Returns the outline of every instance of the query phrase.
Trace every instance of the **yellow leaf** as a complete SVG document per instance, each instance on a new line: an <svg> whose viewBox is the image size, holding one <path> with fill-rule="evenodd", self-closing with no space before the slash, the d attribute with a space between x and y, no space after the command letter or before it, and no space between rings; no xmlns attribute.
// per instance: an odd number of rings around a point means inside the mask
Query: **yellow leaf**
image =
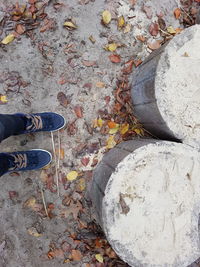
<svg viewBox="0 0 200 267"><path fill-rule="evenodd" d="M125 26L125 20L123 15L119 17L118 20L118 28L121 28Z"/></svg>
<svg viewBox="0 0 200 267"><path fill-rule="evenodd" d="M101 128L103 125L103 121L100 117L97 121L98 128L99 126Z"/></svg>
<svg viewBox="0 0 200 267"><path fill-rule="evenodd" d="M117 144L115 140L114 141L114 136L113 135L111 136L107 139L107 144L106 148L111 149L112 148Z"/></svg>
<svg viewBox="0 0 200 267"><path fill-rule="evenodd" d="M110 23L112 16L111 18L111 14L108 10L104 10L106 11L103 11L102 15L102 19L103 23L107 25L108 24Z"/></svg>
<svg viewBox="0 0 200 267"><path fill-rule="evenodd" d="M115 43L110 43L112 44L108 44L105 48L105 50L112 52L113 52L117 49L118 45Z"/></svg>
<svg viewBox="0 0 200 267"><path fill-rule="evenodd" d="M7 103L8 102L7 97L8 96L2 95L0 97L0 101L3 103Z"/></svg>
<svg viewBox="0 0 200 267"><path fill-rule="evenodd" d="M171 34L176 34L176 30L171 26L170 25L167 29L167 32Z"/></svg>
<svg viewBox="0 0 200 267"><path fill-rule="evenodd" d="M115 128L111 128L109 131L109 134L114 134L118 132L119 128L119 123L118 125L117 123Z"/></svg>
<svg viewBox="0 0 200 267"><path fill-rule="evenodd" d="M66 26L68 28L73 29L77 29L77 27L74 23L70 21L66 21L65 23L64 21L64 26Z"/></svg>
<svg viewBox="0 0 200 267"><path fill-rule="evenodd" d="M33 208L35 206L36 202L36 201L35 197L30 197L24 204L25 207L28 207Z"/></svg>
<svg viewBox="0 0 200 267"><path fill-rule="evenodd" d="M96 85L96 87L100 88L104 88L105 87L105 83L103 82L97 82Z"/></svg>
<svg viewBox="0 0 200 267"><path fill-rule="evenodd" d="M137 134L141 136L145 135L144 134L144 133L143 129L136 129L138 128L134 129L134 130L136 133Z"/></svg>
<svg viewBox="0 0 200 267"><path fill-rule="evenodd" d="M95 257L98 262L103 263L104 260L101 254L96 254Z"/></svg>
<svg viewBox="0 0 200 267"><path fill-rule="evenodd" d="M122 135L123 135L128 132L129 128L129 124L124 124L121 126L120 133Z"/></svg>
<svg viewBox="0 0 200 267"><path fill-rule="evenodd" d="M89 35L89 40L94 44L96 42L95 38L91 35L90 37Z"/></svg>
<svg viewBox="0 0 200 267"><path fill-rule="evenodd" d="M38 232L36 229L37 228L32 227L27 230L29 234L35 237L39 237L43 235L39 233Z"/></svg>
<svg viewBox="0 0 200 267"><path fill-rule="evenodd" d="M86 186L85 179L83 178L82 177L79 181L79 182L77 186L80 191L84 191Z"/></svg>
<svg viewBox="0 0 200 267"><path fill-rule="evenodd" d="M71 181L75 180L78 176L78 173L76 171L72 171L68 173L67 176L67 180Z"/></svg>
<svg viewBox="0 0 200 267"><path fill-rule="evenodd" d="M132 27L131 24L127 24L124 29L124 33L129 33L130 32Z"/></svg>
<svg viewBox="0 0 200 267"><path fill-rule="evenodd" d="M15 38L16 37L12 34L10 34L6 36L1 42L2 44L6 45L12 42Z"/></svg>

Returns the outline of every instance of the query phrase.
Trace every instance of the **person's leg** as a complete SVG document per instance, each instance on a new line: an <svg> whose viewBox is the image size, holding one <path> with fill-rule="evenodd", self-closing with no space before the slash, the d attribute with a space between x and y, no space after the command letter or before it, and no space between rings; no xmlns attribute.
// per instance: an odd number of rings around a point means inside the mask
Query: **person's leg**
<svg viewBox="0 0 200 267"><path fill-rule="evenodd" d="M14 114L12 115L4 114L0 114L0 142L4 139L5 139L12 135L16 135L20 133L25 130L26 122L26 120L22 117L18 116Z"/></svg>

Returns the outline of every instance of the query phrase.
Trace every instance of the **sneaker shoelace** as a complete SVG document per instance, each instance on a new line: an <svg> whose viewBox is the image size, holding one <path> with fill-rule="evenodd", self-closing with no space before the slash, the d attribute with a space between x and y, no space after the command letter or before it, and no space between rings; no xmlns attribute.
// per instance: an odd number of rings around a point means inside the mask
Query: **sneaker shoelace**
<svg viewBox="0 0 200 267"><path fill-rule="evenodd" d="M17 155L12 154L11 155L14 159L15 160L10 160L10 165L12 166L8 169L11 171L18 169L26 168L27 166L27 155L25 154L15 154Z"/></svg>
<svg viewBox="0 0 200 267"><path fill-rule="evenodd" d="M26 117L28 120L27 126L26 129L27 131L34 130L39 130L43 128L43 124L41 116L35 115L26 115Z"/></svg>

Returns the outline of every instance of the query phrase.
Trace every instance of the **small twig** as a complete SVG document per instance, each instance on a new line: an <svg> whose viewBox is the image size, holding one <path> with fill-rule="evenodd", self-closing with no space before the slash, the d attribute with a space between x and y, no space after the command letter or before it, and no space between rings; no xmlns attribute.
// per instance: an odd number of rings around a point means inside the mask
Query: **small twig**
<svg viewBox="0 0 200 267"><path fill-rule="evenodd" d="M54 141L53 132L51 132L52 145L54 156L55 164L56 176L56 180L57 190L58 196L60 196L59 187L59 179L58 174L57 163L57 159L56 154Z"/></svg>
<svg viewBox="0 0 200 267"><path fill-rule="evenodd" d="M60 162L61 148L61 142L60 137L60 133L58 130L58 157L57 166L58 170L60 166Z"/></svg>
<svg viewBox="0 0 200 267"><path fill-rule="evenodd" d="M46 202L45 201L43 189L41 187L41 192L43 204L44 206L45 212L48 218L49 218L49 215L47 209Z"/></svg>

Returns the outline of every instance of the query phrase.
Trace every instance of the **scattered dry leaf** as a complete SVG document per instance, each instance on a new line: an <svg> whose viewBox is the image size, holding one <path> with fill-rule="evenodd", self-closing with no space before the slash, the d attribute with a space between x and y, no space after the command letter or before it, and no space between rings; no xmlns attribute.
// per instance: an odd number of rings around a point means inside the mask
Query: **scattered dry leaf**
<svg viewBox="0 0 200 267"><path fill-rule="evenodd" d="M81 159L81 161L82 165L86 167L88 164L90 160L88 157L85 157Z"/></svg>
<svg viewBox="0 0 200 267"><path fill-rule="evenodd" d="M12 42L15 38L14 34L10 34L6 36L1 42L2 44L6 45Z"/></svg>
<svg viewBox="0 0 200 267"><path fill-rule="evenodd" d="M152 36L157 36L157 35L159 31L159 27L158 23L151 23L150 28L149 26L149 31Z"/></svg>
<svg viewBox="0 0 200 267"><path fill-rule="evenodd" d="M151 50L155 50L161 47L161 45L159 41L155 40L153 42L149 43L148 42L148 46Z"/></svg>
<svg viewBox="0 0 200 267"><path fill-rule="evenodd" d="M60 160L63 160L65 155L65 152L63 148L61 147L59 152L59 150L57 147L55 150L57 157L58 157L60 153Z"/></svg>
<svg viewBox="0 0 200 267"><path fill-rule="evenodd" d="M77 25L76 25L71 21L65 21L63 25L68 29L73 30L77 29Z"/></svg>
<svg viewBox="0 0 200 267"><path fill-rule="evenodd" d="M72 256L73 261L80 261L81 260L83 256L79 250L72 250L71 254Z"/></svg>
<svg viewBox="0 0 200 267"><path fill-rule="evenodd" d="M78 192L79 191L81 192L85 190L86 186L85 179L84 178L80 178L76 188Z"/></svg>
<svg viewBox="0 0 200 267"><path fill-rule="evenodd" d="M53 250L48 252L48 258L51 259L55 258L64 259L64 251L61 249L56 248Z"/></svg>
<svg viewBox="0 0 200 267"><path fill-rule="evenodd" d="M170 26L168 27L167 28L167 32L171 34L176 34L176 30L171 26Z"/></svg>
<svg viewBox="0 0 200 267"><path fill-rule="evenodd" d="M57 98L59 102L62 106L66 108L70 102L69 96L68 98L65 94L66 93L60 92L57 94Z"/></svg>
<svg viewBox="0 0 200 267"><path fill-rule="evenodd" d="M120 134L123 135L127 133L129 129L129 125L127 122L126 124L122 124L120 130Z"/></svg>
<svg viewBox="0 0 200 267"><path fill-rule="evenodd" d="M119 126L121 125L117 124L115 124L117 125L113 128L109 130L109 134L116 134L119 130Z"/></svg>
<svg viewBox="0 0 200 267"><path fill-rule="evenodd" d="M112 52L113 52L117 49L118 45L115 43L111 43L105 46L105 50Z"/></svg>
<svg viewBox="0 0 200 267"><path fill-rule="evenodd" d="M97 82L96 85L97 88L105 88L105 83L103 82Z"/></svg>
<svg viewBox="0 0 200 267"><path fill-rule="evenodd" d="M123 15L119 17L118 20L118 28L120 29L124 27L125 25L125 20Z"/></svg>
<svg viewBox="0 0 200 267"><path fill-rule="evenodd" d="M143 36L143 35L139 35L135 37L139 40L139 41L144 42L146 41L146 37Z"/></svg>
<svg viewBox="0 0 200 267"><path fill-rule="evenodd" d="M176 8L174 11L174 15L176 19L179 19L181 15L181 12L180 8Z"/></svg>
<svg viewBox="0 0 200 267"><path fill-rule="evenodd" d="M8 101L7 98L8 97L4 95L0 95L0 102L5 103L9 102Z"/></svg>
<svg viewBox="0 0 200 267"><path fill-rule="evenodd" d="M83 116L83 109L80 105L76 105L74 108L74 111L77 117L78 118L82 118Z"/></svg>
<svg viewBox="0 0 200 267"><path fill-rule="evenodd" d="M97 65L96 61L82 60L82 64L87 67L97 66L95 65Z"/></svg>
<svg viewBox="0 0 200 267"><path fill-rule="evenodd" d="M20 33L20 35L24 33L26 29L24 25L20 24L17 24L15 30L19 35Z"/></svg>
<svg viewBox="0 0 200 267"><path fill-rule="evenodd" d="M94 44L96 42L95 38L91 35L90 37L89 35L89 40Z"/></svg>
<svg viewBox="0 0 200 267"><path fill-rule="evenodd" d="M28 229L27 232L31 235L35 237L39 237L43 235L39 233L38 232L36 229L37 228L32 227Z"/></svg>
<svg viewBox="0 0 200 267"><path fill-rule="evenodd" d="M107 25L108 24L110 23L112 17L110 11L106 10L104 12L103 10L102 16L102 20L103 24Z"/></svg>
<svg viewBox="0 0 200 267"><path fill-rule="evenodd" d="M121 62L121 58L120 55L116 54L113 54L109 56L110 61L113 63L120 63Z"/></svg>
<svg viewBox="0 0 200 267"><path fill-rule="evenodd" d="M76 179L77 179L78 175L78 172L76 171L72 171L68 173L67 176L67 180L72 181Z"/></svg>
<svg viewBox="0 0 200 267"><path fill-rule="evenodd" d="M96 254L95 257L98 262L103 263L104 262L103 257L101 254Z"/></svg>
<svg viewBox="0 0 200 267"><path fill-rule="evenodd" d="M113 148L117 143L116 142L113 135L109 136L109 138L107 139L107 143L106 148L109 149Z"/></svg>

